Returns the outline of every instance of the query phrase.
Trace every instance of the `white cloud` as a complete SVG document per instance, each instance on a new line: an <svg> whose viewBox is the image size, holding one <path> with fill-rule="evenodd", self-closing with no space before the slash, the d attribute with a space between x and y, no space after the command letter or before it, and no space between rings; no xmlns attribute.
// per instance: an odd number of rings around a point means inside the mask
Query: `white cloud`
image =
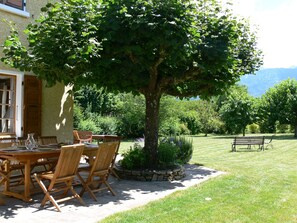
<svg viewBox="0 0 297 223"><path fill-rule="evenodd" d="M263 10L256 7L256 2L262 0L254 0L244 1L236 0L234 3L234 12L246 17L250 18L251 22L259 26L258 34L259 38L259 48L263 50L264 56L264 67L286 67L297 66L297 59L296 55L297 51L297 30L294 23L297 21L297 15L296 11L297 5L297 1L293 0L282 1L282 4L277 7L268 7Z"/></svg>

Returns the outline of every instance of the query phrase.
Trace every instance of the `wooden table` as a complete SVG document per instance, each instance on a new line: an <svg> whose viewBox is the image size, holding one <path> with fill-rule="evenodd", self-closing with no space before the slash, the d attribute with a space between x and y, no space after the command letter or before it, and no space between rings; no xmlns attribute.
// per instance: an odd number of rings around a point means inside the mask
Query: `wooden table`
<svg viewBox="0 0 297 223"><path fill-rule="evenodd" d="M12 196L27 202L32 200L30 191L31 177L31 172L32 164L36 163L38 159L46 158L59 157L60 153L60 149L56 148L41 148L39 149L30 151L28 150L14 149L0 150L0 159L6 159L12 161L17 161L24 164L24 190L23 194L18 193L10 190L9 182L7 181L5 182L4 189L2 193L5 195ZM5 168L9 170L9 163L8 161Z"/></svg>
<svg viewBox="0 0 297 223"><path fill-rule="evenodd" d="M40 148L36 150L31 151L22 149L4 149L0 150L0 159L6 159L12 161L17 161L24 164L24 190L23 194L18 193L10 190L9 182L7 181L5 182L4 189L2 193L5 195L14 197L22 200L26 202L32 201L30 187L31 184L32 164L36 163L40 159L44 159L48 158L59 157L61 149L57 148L48 148ZM94 144L92 145L86 145L83 154L89 157L95 156L99 145ZM4 168L9 169L9 161Z"/></svg>

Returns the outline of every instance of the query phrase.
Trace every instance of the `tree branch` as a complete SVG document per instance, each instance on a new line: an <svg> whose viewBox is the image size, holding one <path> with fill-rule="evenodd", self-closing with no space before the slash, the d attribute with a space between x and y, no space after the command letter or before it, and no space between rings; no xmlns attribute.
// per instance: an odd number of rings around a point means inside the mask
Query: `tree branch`
<svg viewBox="0 0 297 223"><path fill-rule="evenodd" d="M162 88L166 88L169 86L176 85L180 83L186 82L192 79L198 79L196 78L200 73L201 75L201 68L197 67L191 67L182 74L177 77L169 76L171 77L163 78L162 80L160 84L160 85Z"/></svg>

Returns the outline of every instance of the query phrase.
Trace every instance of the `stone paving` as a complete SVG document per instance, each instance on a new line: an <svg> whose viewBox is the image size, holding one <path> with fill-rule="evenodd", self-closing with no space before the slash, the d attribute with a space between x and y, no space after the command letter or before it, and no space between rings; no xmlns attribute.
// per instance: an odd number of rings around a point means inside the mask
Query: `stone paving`
<svg viewBox="0 0 297 223"><path fill-rule="evenodd" d="M81 206L79 202L75 200L72 200L61 204L61 208L62 212L57 212L52 205L46 205L45 208L40 208L40 204L43 194L34 195L32 203L26 203L17 199L4 197L6 204L5 206L0 206L0 222L21 223L25 222L28 223L58 223L63 222L68 223L96 223L108 216L118 212L129 210L136 207L147 204L147 203L164 197L178 190L183 190L224 173L201 166L193 165L187 164L189 165L185 165L186 177L181 180L171 181L170 182L164 181L147 182L126 180L118 180L111 177L109 180L117 195L113 197L109 191L103 191L97 194L98 202L95 202L86 192L83 197L83 198L87 206ZM81 188L77 188L78 193Z"/></svg>

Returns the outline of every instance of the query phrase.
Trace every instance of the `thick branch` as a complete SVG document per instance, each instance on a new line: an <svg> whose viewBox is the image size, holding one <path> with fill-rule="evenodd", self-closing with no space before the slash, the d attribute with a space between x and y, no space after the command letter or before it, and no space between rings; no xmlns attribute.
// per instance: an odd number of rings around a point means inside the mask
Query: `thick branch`
<svg viewBox="0 0 297 223"><path fill-rule="evenodd" d="M164 88L168 88L166 87L176 85L183 82L186 82L192 79L197 79L193 77L195 77L201 74L201 68L197 67L192 67L186 71L182 74L176 77L171 76L169 77L163 78L160 84L161 87Z"/></svg>

